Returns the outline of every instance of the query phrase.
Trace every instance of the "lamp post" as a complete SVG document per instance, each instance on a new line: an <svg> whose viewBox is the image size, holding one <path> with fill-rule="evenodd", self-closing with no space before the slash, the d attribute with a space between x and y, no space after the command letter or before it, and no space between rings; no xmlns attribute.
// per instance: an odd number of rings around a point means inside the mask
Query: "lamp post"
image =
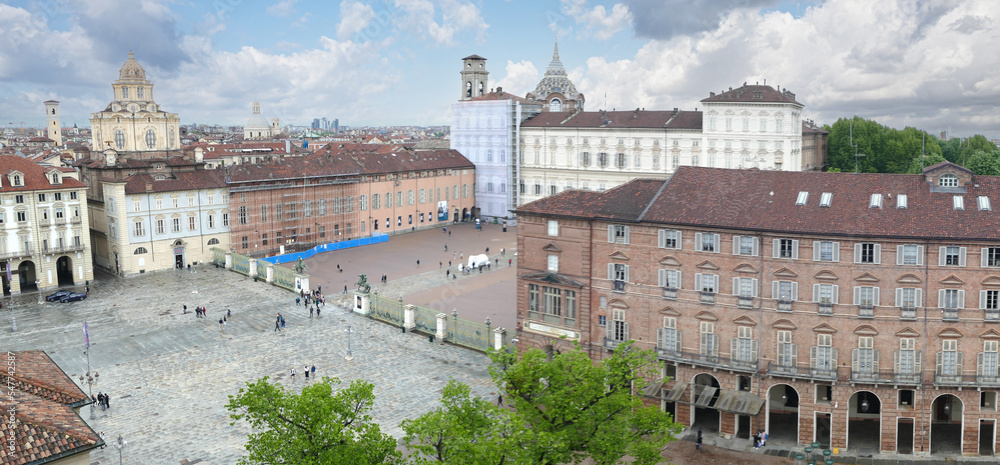
<svg viewBox="0 0 1000 465"><path fill-rule="evenodd" d="M118 450L119 454L120 464L121 465L123 464L122 457L122 453L124 449L125 449L127 445L127 441L123 437L122 435L119 435L115 443L114 442L114 447Z"/></svg>
<svg viewBox="0 0 1000 465"><path fill-rule="evenodd" d="M348 345L347 353L345 357L345 360L349 361L353 360L353 357L351 349L351 335L354 331L350 325L344 330L347 335Z"/></svg>
<svg viewBox="0 0 1000 465"><path fill-rule="evenodd" d="M88 393L93 400L92 386L98 382L99 378L99 373L91 371L89 356L89 346L84 350L87 357L88 370L85 375L81 375L79 379L81 382L85 382L88 386ZM96 418L94 402L90 403L90 419L95 420Z"/></svg>

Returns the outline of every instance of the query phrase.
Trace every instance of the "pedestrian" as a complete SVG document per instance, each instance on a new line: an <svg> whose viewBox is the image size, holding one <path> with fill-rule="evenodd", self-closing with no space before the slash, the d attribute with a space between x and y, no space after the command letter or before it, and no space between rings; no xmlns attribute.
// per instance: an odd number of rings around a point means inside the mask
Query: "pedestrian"
<svg viewBox="0 0 1000 465"><path fill-rule="evenodd" d="M496 263L499 267L498 261L499 263L499 258L495 258L495 265Z"/></svg>
<svg viewBox="0 0 1000 465"><path fill-rule="evenodd" d="M322 287L320 284L317 289L317 295L321 294L321 291Z"/></svg>
<svg viewBox="0 0 1000 465"><path fill-rule="evenodd" d="M503 248L501 248L501 256L505 255L505 249Z"/></svg>
<svg viewBox="0 0 1000 465"><path fill-rule="evenodd" d="M447 232L447 228L445 227L443 227L443 232L447 233L445 232Z"/></svg>
<svg viewBox="0 0 1000 465"><path fill-rule="evenodd" d="M417 266L419 267L420 263L420 261L418 258L416 261Z"/></svg>
<svg viewBox="0 0 1000 465"><path fill-rule="evenodd" d="M464 252L460 252L460 259L464 260Z"/></svg>
<svg viewBox="0 0 1000 465"><path fill-rule="evenodd" d="M702 446L703 440L702 429L701 431L700 427L697 434L696 447L699 452L703 452Z"/></svg>
<svg viewBox="0 0 1000 465"><path fill-rule="evenodd" d="M448 251L448 247L446 243L444 246L444 251L446 252Z"/></svg>
<svg viewBox="0 0 1000 465"><path fill-rule="evenodd" d="M314 364L311 368L311 371L313 375L313 378L315 378L315 376L316 368Z"/></svg>
<svg viewBox="0 0 1000 465"><path fill-rule="evenodd" d="M443 262L441 261L439 261L439 269L442 269L443 267Z"/></svg>
<svg viewBox="0 0 1000 465"><path fill-rule="evenodd" d="M453 260L457 259L457 253L453 253Z"/></svg>
<svg viewBox="0 0 1000 465"><path fill-rule="evenodd" d="M344 289L343 294L347 295L348 288L346 284L344 287Z"/></svg>
<svg viewBox="0 0 1000 465"><path fill-rule="evenodd" d="M187 312L187 306L185 305L183 305L183 314L186 314Z"/></svg>
<svg viewBox="0 0 1000 465"><path fill-rule="evenodd" d="M297 297L295 301L296 301L296 304L297 306L300 305L300 298Z"/></svg>
<svg viewBox="0 0 1000 465"><path fill-rule="evenodd" d="M508 265L511 266L512 266L512 259L509 259L508 261Z"/></svg>
<svg viewBox="0 0 1000 465"><path fill-rule="evenodd" d="M231 310L229 309L227 309L227 316L231 318Z"/></svg>
<svg viewBox="0 0 1000 465"><path fill-rule="evenodd" d="M310 317L314 316L313 315L314 309L311 305L309 309L310 311Z"/></svg>
<svg viewBox="0 0 1000 465"><path fill-rule="evenodd" d="M452 261L449 261L449 268L452 267Z"/></svg>
<svg viewBox="0 0 1000 465"><path fill-rule="evenodd" d="M306 381L307 379L308 381L310 372L309 371L309 366L305 366L303 372L304 370Z"/></svg>
<svg viewBox="0 0 1000 465"><path fill-rule="evenodd" d="M280 320L276 320L275 325L274 333L275 332L280 331Z"/></svg>
<svg viewBox="0 0 1000 465"><path fill-rule="evenodd" d="M446 280L449 276L450 278L450 267L446 272Z"/></svg>
<svg viewBox="0 0 1000 465"><path fill-rule="evenodd" d="M220 329L222 329L224 324L224 320L223 319L219 319Z"/></svg>
<svg viewBox="0 0 1000 465"><path fill-rule="evenodd" d="M286 321L282 316L281 318L281 327L284 329L286 326Z"/></svg>
<svg viewBox="0 0 1000 465"><path fill-rule="evenodd" d="M104 403L106 408L109 409L110 409L110 398L108 394L104 394Z"/></svg>
<svg viewBox="0 0 1000 465"><path fill-rule="evenodd" d="M290 372L291 374L291 376L294 380L295 372L294 368L293 367Z"/></svg>
<svg viewBox="0 0 1000 465"><path fill-rule="evenodd" d="M451 231L448 232L449 237L451 237Z"/></svg>
<svg viewBox="0 0 1000 465"><path fill-rule="evenodd" d="M320 315L320 309L318 306L316 309L316 316L319 317ZM324 304L325 306L325 302L324 300Z"/></svg>
<svg viewBox="0 0 1000 465"><path fill-rule="evenodd" d="M502 394L498 394L498 407L502 407L503 405L503 403Z"/></svg>

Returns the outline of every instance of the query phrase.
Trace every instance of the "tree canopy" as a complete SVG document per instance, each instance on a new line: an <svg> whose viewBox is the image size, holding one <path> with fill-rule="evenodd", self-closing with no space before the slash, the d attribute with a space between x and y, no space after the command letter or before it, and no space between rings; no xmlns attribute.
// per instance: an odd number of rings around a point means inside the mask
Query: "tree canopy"
<svg viewBox="0 0 1000 465"><path fill-rule="evenodd" d="M254 430L249 436L246 446L248 455L240 460L239 464L286 464L315 465L336 463L357 465L398 463L401 454L395 450L396 442L391 436L384 434L368 414L374 402L373 384L356 379L347 387L334 391L334 387L342 384L338 379L327 377L303 388L301 394L296 394L277 384L272 384L265 377L240 389L237 395L231 395L226 406L233 421L246 420Z"/></svg>

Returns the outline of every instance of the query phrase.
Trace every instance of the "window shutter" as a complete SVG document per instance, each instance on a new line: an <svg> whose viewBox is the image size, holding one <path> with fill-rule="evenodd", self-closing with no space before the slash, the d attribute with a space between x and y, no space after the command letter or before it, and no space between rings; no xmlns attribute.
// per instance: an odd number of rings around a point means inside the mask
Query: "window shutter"
<svg viewBox="0 0 1000 465"><path fill-rule="evenodd" d="M872 372L874 373L878 373L879 369L879 362L880 354L878 349L874 349L873 351L872 366Z"/></svg>
<svg viewBox="0 0 1000 465"><path fill-rule="evenodd" d="M938 351L936 354L936 366L935 373L940 374L944 373L943 372L943 351Z"/></svg>
<svg viewBox="0 0 1000 465"><path fill-rule="evenodd" d="M816 368L817 362L817 353L818 347L816 346L810 346L810 368Z"/></svg>
<svg viewBox="0 0 1000 465"><path fill-rule="evenodd" d="M738 354L738 338L731 338L731 340L730 355L731 359L737 360L739 359Z"/></svg>
<svg viewBox="0 0 1000 465"><path fill-rule="evenodd" d="M923 306L922 297L922 289L918 288L916 290L915 305L918 309L919 308Z"/></svg>
<svg viewBox="0 0 1000 465"><path fill-rule="evenodd" d="M624 323L623 326L623 341L627 341L631 340L629 334L629 323Z"/></svg>
<svg viewBox="0 0 1000 465"><path fill-rule="evenodd" d="M791 285L791 300L794 301L798 301L798 283L796 282L792 282Z"/></svg>
<svg viewBox="0 0 1000 465"><path fill-rule="evenodd" d="M790 353L791 366L796 366L798 365L797 360L797 344L789 344L790 348L791 354Z"/></svg>
<svg viewBox="0 0 1000 465"><path fill-rule="evenodd" d="M946 247L942 246L943 247L939 247L939 266L945 266L946 262Z"/></svg>
<svg viewBox="0 0 1000 465"><path fill-rule="evenodd" d="M664 349L669 349L665 346L666 338L666 328L657 328L657 347Z"/></svg>
<svg viewBox="0 0 1000 465"><path fill-rule="evenodd" d="M959 258L959 266L961 267L966 267L967 247L960 247Z"/></svg>
<svg viewBox="0 0 1000 465"><path fill-rule="evenodd" d="M624 265L624 281L626 282L630 282L630 269L629 265Z"/></svg>
<svg viewBox="0 0 1000 465"><path fill-rule="evenodd" d="M918 266L922 266L924 262L924 246L917 246L917 264Z"/></svg>
<svg viewBox="0 0 1000 465"><path fill-rule="evenodd" d="M966 308L965 307L965 291L963 290L959 290L958 293L958 307L956 308L962 309Z"/></svg>
<svg viewBox="0 0 1000 465"><path fill-rule="evenodd" d="M979 293L979 309L983 309L984 310L986 309L987 297L987 291L983 290L980 290Z"/></svg>
<svg viewBox="0 0 1000 465"><path fill-rule="evenodd" d="M861 287L859 286L854 286L853 297L853 305L860 305L861 295Z"/></svg>
<svg viewBox="0 0 1000 465"><path fill-rule="evenodd" d="M679 329L676 332L676 349L674 349L678 352L680 352L682 348L682 333Z"/></svg>
<svg viewBox="0 0 1000 465"><path fill-rule="evenodd" d="M733 236L733 255L740 255L740 242L741 236L736 235L738 236Z"/></svg>
<svg viewBox="0 0 1000 465"><path fill-rule="evenodd" d="M853 349L852 352L852 359L851 363L852 371L856 372L860 371L859 368L859 349Z"/></svg>
<svg viewBox="0 0 1000 465"><path fill-rule="evenodd" d="M880 288L878 287L874 287L873 290L873 305L876 307L880 306Z"/></svg>
<svg viewBox="0 0 1000 465"><path fill-rule="evenodd" d="M799 241L797 240L793 240L792 243L792 259L798 259L799 253L798 254L799 245Z"/></svg>
<svg viewBox="0 0 1000 465"><path fill-rule="evenodd" d="M658 230L658 247L661 248L665 248L665 245L666 231L661 229L662 230Z"/></svg>
<svg viewBox="0 0 1000 465"><path fill-rule="evenodd" d="M624 230L624 244L628 245L629 243L630 245L630 227L625 225Z"/></svg>
<svg viewBox="0 0 1000 465"><path fill-rule="evenodd" d="M938 308L944 308L945 300L945 295L946 291L943 289L939 289L938 292Z"/></svg>
<svg viewBox="0 0 1000 465"><path fill-rule="evenodd" d="M819 261L820 259L820 250L819 241L814 241L812 242L813 252L813 261Z"/></svg>
<svg viewBox="0 0 1000 465"><path fill-rule="evenodd" d="M711 234L712 238L714 239L713 241L714 247L713 252L716 253L721 253L722 244L721 243L721 235L719 234Z"/></svg>
<svg viewBox="0 0 1000 465"><path fill-rule="evenodd" d="M896 264L899 265L903 265L903 254L904 256L903 250L904 246L902 245L897 245L896 250L897 248L896 257Z"/></svg>
<svg viewBox="0 0 1000 465"><path fill-rule="evenodd" d="M820 284L813 284L812 289L812 301L818 303L820 300Z"/></svg>
<svg viewBox="0 0 1000 465"><path fill-rule="evenodd" d="M702 249L702 233L695 233L695 250L697 251L701 251Z"/></svg>
<svg viewBox="0 0 1000 465"><path fill-rule="evenodd" d="M608 280L614 280L614 264L609 262L608 267Z"/></svg>
<svg viewBox="0 0 1000 465"><path fill-rule="evenodd" d="M758 297L758 279L754 278L751 280L752 292L752 296L754 297Z"/></svg>
<svg viewBox="0 0 1000 465"><path fill-rule="evenodd" d="M613 244L615 239L614 234L614 225L609 225L608 228L608 242Z"/></svg>
<svg viewBox="0 0 1000 465"><path fill-rule="evenodd" d="M831 355L830 366L831 367L835 370L838 364L838 349L834 347L831 351Z"/></svg>
<svg viewBox="0 0 1000 465"><path fill-rule="evenodd" d="M881 264L881 244L875 244L874 247L874 264Z"/></svg>
<svg viewBox="0 0 1000 465"><path fill-rule="evenodd" d="M676 271L675 274L676 272L677 288L679 289L683 288L682 273L681 271Z"/></svg>
<svg viewBox="0 0 1000 465"><path fill-rule="evenodd" d="M839 262L840 255L840 249L839 242L833 242L833 261L835 262Z"/></svg>
<svg viewBox="0 0 1000 465"><path fill-rule="evenodd" d="M667 287L667 270L663 269L659 269L658 272L658 286L662 288L663 287Z"/></svg>
<svg viewBox="0 0 1000 465"><path fill-rule="evenodd" d="M902 307L903 289L901 288L896 288L895 291L895 307Z"/></svg>
<svg viewBox="0 0 1000 465"><path fill-rule="evenodd" d="M854 245L854 263L861 263L861 254L862 244L858 243Z"/></svg>
<svg viewBox="0 0 1000 465"><path fill-rule="evenodd" d="M833 285L832 288L832 303L834 304L838 304L839 302L839 285Z"/></svg>
<svg viewBox="0 0 1000 465"><path fill-rule="evenodd" d="M772 294L771 298L776 300L779 299L779 281L772 281Z"/></svg>
<svg viewBox="0 0 1000 465"><path fill-rule="evenodd" d="M894 357L893 372L896 373L900 373L900 351L896 350L898 351L894 351Z"/></svg>
<svg viewBox="0 0 1000 465"><path fill-rule="evenodd" d="M753 237L752 242L752 255L754 256L758 256L759 252L759 243L760 241L758 237Z"/></svg>
<svg viewBox="0 0 1000 465"><path fill-rule="evenodd" d="M740 278L733 278L732 283L733 281L733 289L732 294L735 295L739 295L740 293Z"/></svg>
<svg viewBox="0 0 1000 465"><path fill-rule="evenodd" d="M922 351L918 350L914 350L914 372L919 373L923 371L922 360Z"/></svg>
<svg viewBox="0 0 1000 465"><path fill-rule="evenodd" d="M709 347L711 336L702 332L700 339L700 347L699 354L710 355L710 345Z"/></svg>
<svg viewBox="0 0 1000 465"><path fill-rule="evenodd" d="M676 249L680 250L682 247L683 242L682 238L683 234L681 230L677 230L675 231L676 243Z"/></svg>
<svg viewBox="0 0 1000 465"><path fill-rule="evenodd" d="M977 355L977 375L979 376L983 376L984 374L984 359L985 353L980 351Z"/></svg>
<svg viewBox="0 0 1000 465"><path fill-rule="evenodd" d="M702 273L696 273L695 276L695 290L699 292L702 290Z"/></svg>
<svg viewBox="0 0 1000 465"><path fill-rule="evenodd" d="M780 256L780 239L772 239L772 258L779 258Z"/></svg>
<svg viewBox="0 0 1000 465"><path fill-rule="evenodd" d="M981 267L985 269L988 265L988 249L986 248L982 248L981 251Z"/></svg>
<svg viewBox="0 0 1000 465"><path fill-rule="evenodd" d="M751 346L750 361L756 362L758 359L758 342L756 339L751 341Z"/></svg>

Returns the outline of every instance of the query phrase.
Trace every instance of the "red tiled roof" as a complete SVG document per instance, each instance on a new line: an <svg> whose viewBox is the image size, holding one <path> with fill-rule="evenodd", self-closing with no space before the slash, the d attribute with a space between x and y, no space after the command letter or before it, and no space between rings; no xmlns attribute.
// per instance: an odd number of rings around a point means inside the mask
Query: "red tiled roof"
<svg viewBox="0 0 1000 465"><path fill-rule="evenodd" d="M826 131L821 127L816 125L812 125L806 122L802 122L802 134L814 134L819 133L824 134L828 134L828 131Z"/></svg>
<svg viewBox="0 0 1000 465"><path fill-rule="evenodd" d="M139 194L149 192L168 192L194 190L201 189L222 188L226 187L225 174L220 170L198 170L194 171L183 171L165 175L168 178L161 180L156 180L153 174L139 174L131 176L126 179L125 194ZM147 185L152 187L147 190Z"/></svg>
<svg viewBox="0 0 1000 465"><path fill-rule="evenodd" d="M523 103L528 101L525 98L502 91L494 91L469 99L469 101L496 101L509 100Z"/></svg>
<svg viewBox="0 0 1000 465"><path fill-rule="evenodd" d="M628 111L561 112L542 112L522 123L522 127L552 127L575 128L581 127L592 128L654 128L702 130L702 113L698 111L682 111L634 110Z"/></svg>
<svg viewBox="0 0 1000 465"><path fill-rule="evenodd" d="M44 167L27 159L14 155L1 155L0 160L0 173L7 174L14 170L24 174L21 187L12 187L6 177L0 180L0 192L17 192L29 190L79 189L87 186L83 182L69 177L60 177L61 184L50 184L51 179L44 174L52 167Z"/></svg>
<svg viewBox="0 0 1000 465"><path fill-rule="evenodd" d="M465 60L475 59L482 60L486 61L486 58L473 54L462 59Z"/></svg>
<svg viewBox="0 0 1000 465"><path fill-rule="evenodd" d="M89 398L55 363L43 350L15 352L17 367L14 378L24 391L40 397L66 405L88 403Z"/></svg>
<svg viewBox="0 0 1000 465"><path fill-rule="evenodd" d="M701 100L701 102L740 102L763 103L791 103L802 106L802 104L796 101L794 94L786 90L782 92L770 86L764 85L748 85L745 83L741 87L722 92Z"/></svg>

